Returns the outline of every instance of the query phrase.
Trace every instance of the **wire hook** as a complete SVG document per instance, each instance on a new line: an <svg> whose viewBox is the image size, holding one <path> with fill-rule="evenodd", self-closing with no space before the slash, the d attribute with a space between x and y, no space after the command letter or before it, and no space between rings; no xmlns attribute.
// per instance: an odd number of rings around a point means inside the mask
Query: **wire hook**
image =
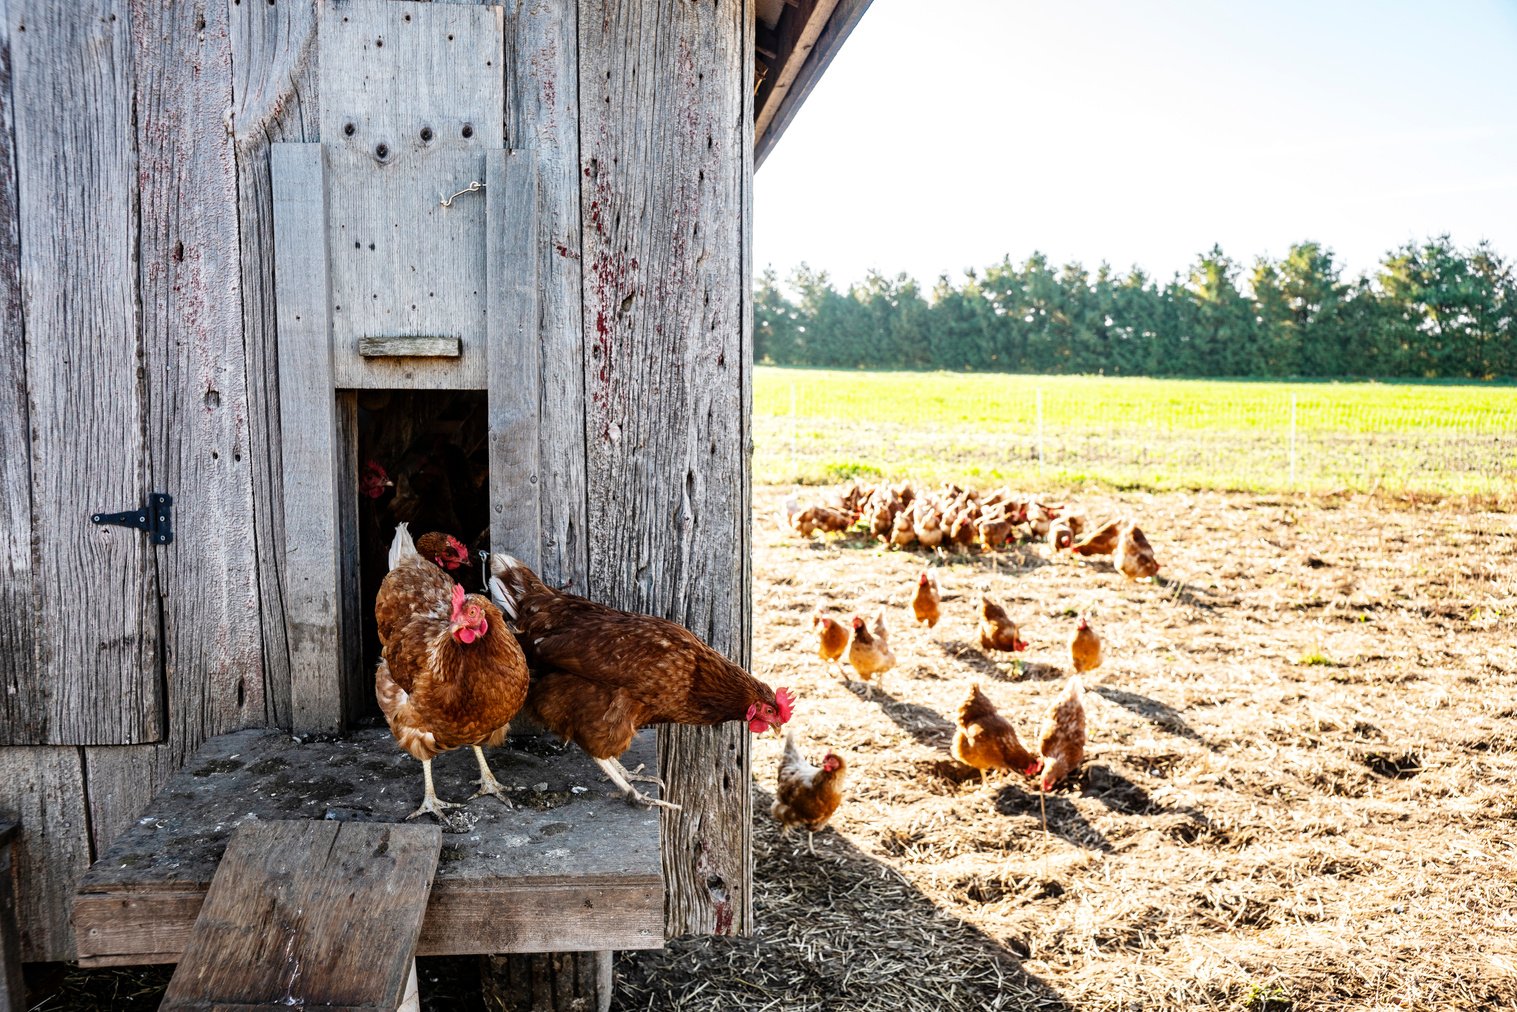
<svg viewBox="0 0 1517 1012"><path fill-rule="evenodd" d="M440 199L440 206L447 208L451 207L453 202L458 197L470 193L477 192L485 187L486 184L478 180L474 180L469 183L467 187L455 193L448 197Z"/></svg>

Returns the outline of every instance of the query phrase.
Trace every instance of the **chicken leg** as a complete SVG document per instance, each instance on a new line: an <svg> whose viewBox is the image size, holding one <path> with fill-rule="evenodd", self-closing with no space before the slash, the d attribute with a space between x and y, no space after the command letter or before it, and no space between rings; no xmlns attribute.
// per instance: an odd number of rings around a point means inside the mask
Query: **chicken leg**
<svg viewBox="0 0 1517 1012"><path fill-rule="evenodd" d="M607 759L593 758L596 763L618 787L628 800L649 807L662 807L677 811L681 810L681 806L648 796L637 790L624 775L625 771L615 758Z"/></svg>
<svg viewBox="0 0 1517 1012"><path fill-rule="evenodd" d="M480 769L480 779L474 782L479 785L479 790L472 795L470 800L486 795L494 796L509 808L514 808L503 785L497 780L487 763L485 756L481 747L477 744L472 746L475 755Z"/></svg>
<svg viewBox="0 0 1517 1012"><path fill-rule="evenodd" d="M444 801L438 798L435 793L431 769L431 759L422 760L425 786L425 793L424 800L421 806L406 817L408 821L424 814L431 814L445 825L452 825L445 812L446 809L463 807L462 804Z"/></svg>

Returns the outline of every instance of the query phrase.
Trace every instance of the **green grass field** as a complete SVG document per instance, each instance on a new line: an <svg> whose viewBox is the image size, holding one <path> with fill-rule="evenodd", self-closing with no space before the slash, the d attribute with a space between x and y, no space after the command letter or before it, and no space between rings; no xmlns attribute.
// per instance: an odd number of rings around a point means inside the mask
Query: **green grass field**
<svg viewBox="0 0 1517 1012"><path fill-rule="evenodd" d="M1266 491L1386 490L1507 496L1517 490L1517 387L1476 384L1282 382L812 370L758 367L754 379L755 479L760 482L834 482L852 476L909 476L923 480L1040 481L1047 485L1099 484L1142 488L1219 488Z"/></svg>

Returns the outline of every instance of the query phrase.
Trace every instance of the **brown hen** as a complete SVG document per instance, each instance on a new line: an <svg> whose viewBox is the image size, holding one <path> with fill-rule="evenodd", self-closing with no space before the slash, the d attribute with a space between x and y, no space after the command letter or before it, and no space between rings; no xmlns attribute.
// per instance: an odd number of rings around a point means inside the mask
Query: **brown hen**
<svg viewBox="0 0 1517 1012"><path fill-rule="evenodd" d="M1071 551L1082 556L1109 555L1115 550L1121 527L1120 521L1113 520L1097 528L1089 535L1072 546Z"/></svg>
<svg viewBox="0 0 1517 1012"><path fill-rule="evenodd" d="M1080 617L1076 630L1071 636L1069 646L1072 664L1076 673L1082 673L1099 668L1103 659L1103 644L1101 639L1089 625L1085 617Z"/></svg>
<svg viewBox="0 0 1517 1012"><path fill-rule="evenodd" d="M981 595L981 613L979 623L979 632L982 649L1009 652L1027 650L1027 643L1019 638L1019 630L1002 605L987 595Z"/></svg>
<svg viewBox="0 0 1517 1012"><path fill-rule="evenodd" d="M895 666L896 658L888 643L888 634L882 608L872 630L863 618L857 615L852 618L852 637L848 652L849 663L867 685L872 681L882 685L882 675ZM873 686L869 685L869 694L873 695Z"/></svg>
<svg viewBox="0 0 1517 1012"><path fill-rule="evenodd" d="M1129 524L1122 529L1117 541L1114 562L1115 566L1130 580L1142 579L1156 576L1160 568L1153 550L1142 531L1134 524Z"/></svg>
<svg viewBox="0 0 1517 1012"><path fill-rule="evenodd" d="M830 617L823 615L819 607L813 612L812 623L817 632L818 642L818 654L825 662L837 664L841 672L842 658L848 648L850 633L848 628Z"/></svg>
<svg viewBox="0 0 1517 1012"><path fill-rule="evenodd" d="M792 734L787 734L784 754L779 766L775 799L769 813L787 831L801 826L808 831L808 851L814 852L812 835L823 828L844 799L842 789L847 767L842 757L831 751L826 752L821 767L813 765L801 754Z"/></svg>
<svg viewBox="0 0 1517 1012"><path fill-rule="evenodd" d="M920 575L911 603L916 622L924 623L930 628L934 628L940 619L940 609L941 595L937 581L930 571L924 570Z"/></svg>
<svg viewBox="0 0 1517 1012"><path fill-rule="evenodd" d="M667 723L713 725L732 720L745 720L753 733L779 729L790 718L794 699L787 689L773 690L678 624L657 617L618 610L547 586L528 566L508 555L497 553L489 558L492 597L515 622L533 672L525 710L551 731L583 748L631 801L677 809L677 805L647 797L631 785L632 775L617 761L640 727Z"/></svg>
<svg viewBox="0 0 1517 1012"><path fill-rule="evenodd" d="M392 732L403 749L423 763L425 791L423 804L407 818L429 813L446 822L443 810L457 805L437 799L429 764L437 753L466 745L473 747L480 770L479 792L505 800L503 789L490 770L480 744L499 744L527 694L528 672L522 651L496 606L483 596L469 595L437 566L419 555L404 522L398 526L389 554L390 567L375 601L375 620L383 651L376 670L376 697Z"/></svg>
<svg viewBox="0 0 1517 1012"><path fill-rule="evenodd" d="M959 708L956 731L949 751L955 759L980 771L984 783L990 770L1014 770L1030 777L1038 771L1038 760L1020 742L1011 723L999 714L977 682Z"/></svg>
<svg viewBox="0 0 1517 1012"><path fill-rule="evenodd" d="M1040 731L1040 753L1044 759L1041 768L1041 788L1045 791L1049 790L1068 774L1078 769L1083 760L1086 743L1086 715L1083 702L1083 685L1079 675L1070 677L1063 693L1050 706L1043 716Z"/></svg>

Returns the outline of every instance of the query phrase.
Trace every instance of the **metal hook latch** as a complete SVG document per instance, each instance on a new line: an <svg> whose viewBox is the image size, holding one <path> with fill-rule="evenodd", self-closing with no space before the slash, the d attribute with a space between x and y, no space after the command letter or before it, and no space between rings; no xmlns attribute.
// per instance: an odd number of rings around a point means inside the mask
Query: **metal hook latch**
<svg viewBox="0 0 1517 1012"><path fill-rule="evenodd" d="M485 187L486 184L478 180L474 180L469 183L467 187L445 198L440 198L440 206L446 208L451 207L453 202L458 197L470 193L477 192Z"/></svg>

